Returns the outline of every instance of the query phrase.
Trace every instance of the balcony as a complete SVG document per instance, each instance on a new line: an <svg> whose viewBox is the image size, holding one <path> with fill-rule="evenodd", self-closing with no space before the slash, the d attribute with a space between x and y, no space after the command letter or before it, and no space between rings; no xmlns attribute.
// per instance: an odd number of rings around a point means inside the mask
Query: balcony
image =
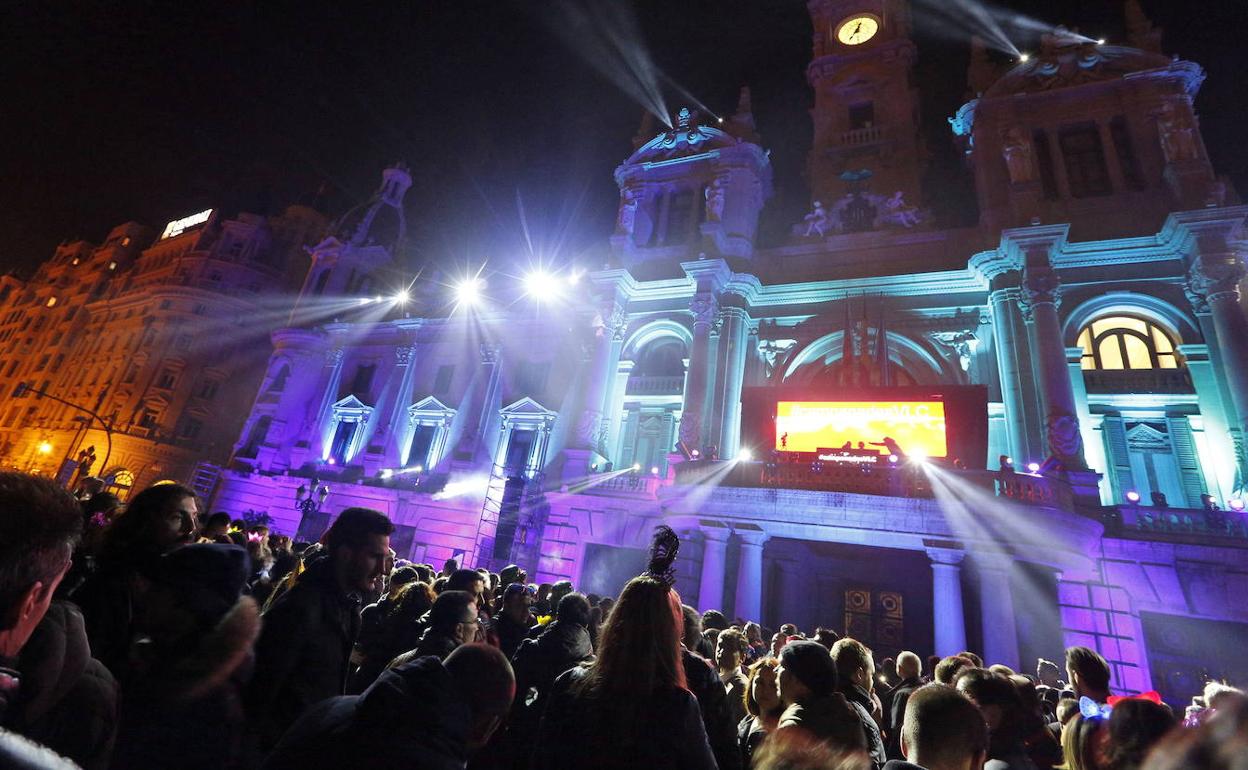
<svg viewBox="0 0 1248 770"><path fill-rule="evenodd" d="M1229 545L1248 546L1248 514L1241 511L1180 508L1158 508L1142 506L1119 506L1111 511L1107 530L1119 536L1146 539L1209 545L1213 541L1225 542Z"/></svg>
<svg viewBox="0 0 1248 770"><path fill-rule="evenodd" d="M1157 393L1161 394L1178 393L1193 393L1193 387L1189 371L1185 369L1144 369L1140 370L1084 370L1083 375L1086 388L1089 393Z"/></svg>
<svg viewBox="0 0 1248 770"><path fill-rule="evenodd" d="M877 126L862 127L841 132L833 137L832 145L839 147L850 147L865 146L879 143L887 140L887 133L883 127Z"/></svg>
<svg viewBox="0 0 1248 770"><path fill-rule="evenodd" d="M635 376L628 378L626 386L626 394L637 396L674 396L682 394L685 378L683 374L670 376Z"/></svg>

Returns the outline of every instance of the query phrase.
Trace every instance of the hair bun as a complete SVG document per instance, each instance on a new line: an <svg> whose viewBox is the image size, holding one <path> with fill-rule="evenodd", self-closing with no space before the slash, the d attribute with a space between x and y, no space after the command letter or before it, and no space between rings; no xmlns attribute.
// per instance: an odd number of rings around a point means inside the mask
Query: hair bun
<svg viewBox="0 0 1248 770"><path fill-rule="evenodd" d="M675 576L674 562L679 552L680 541L675 531L666 525L658 525L655 530L650 547L650 558L645 574L666 583L670 587L674 584Z"/></svg>

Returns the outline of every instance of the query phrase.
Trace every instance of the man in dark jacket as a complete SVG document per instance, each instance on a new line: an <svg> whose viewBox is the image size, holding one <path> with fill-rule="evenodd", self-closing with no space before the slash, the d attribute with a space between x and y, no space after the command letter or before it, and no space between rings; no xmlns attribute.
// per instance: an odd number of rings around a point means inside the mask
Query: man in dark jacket
<svg viewBox="0 0 1248 770"><path fill-rule="evenodd" d="M785 709L780 718L777 731L802 730L836 750L845 752L866 750L866 740L856 714L843 695L837 691L837 670L828 650L817 642L802 640L788 643L781 649L776 673L778 693Z"/></svg>
<svg viewBox="0 0 1248 770"><path fill-rule="evenodd" d="M117 687L109 672L91 656L82 615L72 604L52 601L53 595L67 571L83 524L77 501L51 481L16 473L0 473L0 586L0 726L42 744L89 769L108 767L117 721Z"/></svg>
<svg viewBox="0 0 1248 770"><path fill-rule="evenodd" d="M591 609L585 596L578 592L563 596L558 607L559 619L550 623L539 637L524 640L517 649L512 662L516 677L517 697L511 714L511 731L516 737L516 744L521 745L534 738L547 697L556 678L564 672L593 657L593 649L588 631Z"/></svg>
<svg viewBox="0 0 1248 770"><path fill-rule="evenodd" d="M464 591L448 590L441 593L434 602L430 614L429 624L415 649L400 656L405 661L432 655L443 660L457 647L475 641L479 620L476 602L472 594Z"/></svg>
<svg viewBox="0 0 1248 770"><path fill-rule="evenodd" d="M384 513L364 508L348 508L342 512L323 538L325 555L310 564L295 584L264 613L261 635L255 647L256 666L248 691L248 710L262 750L272 747L288 727L312 704L343 693L349 671L349 661L359 627L360 595L369 590L389 559L389 536L394 527Z"/></svg>
<svg viewBox="0 0 1248 770"><path fill-rule="evenodd" d="M737 744L736 725L732 720L732 712L729 706L725 689L716 671L709 660L682 647L682 659L688 687L697 699L708 740L720 770L738 770L741 765L741 755Z"/></svg>
<svg viewBox="0 0 1248 770"><path fill-rule="evenodd" d="M885 770L961 770L983 767L988 745L988 731L982 715L971 701L953 688L943 684L930 684L916 689L908 699L903 719L901 743L907 761L891 760L885 766Z"/></svg>
<svg viewBox="0 0 1248 770"><path fill-rule="evenodd" d="M899 745L904 715L909 697L916 689L922 686L922 662L914 652L904 651L897 657L897 671L902 680L891 689L884 699L884 704L888 734L886 744L887 755L891 759L900 759L904 756Z"/></svg>
<svg viewBox="0 0 1248 770"><path fill-rule="evenodd" d="M386 671L362 695L337 697L314 706L294 725L265 763L264 770L312 770L348 767L370 770L388 770L411 767L423 770L462 770L471 754L485 744L505 716L516 691L511 667L499 650L485 645L473 644L458 647L444 662L426 656Z"/></svg>
<svg viewBox="0 0 1248 770"><path fill-rule="evenodd" d="M847 637L839 640L832 646L831 655L836 667L840 691L856 713L866 740L869 757L875 770L882 768L887 759L880 728L872 715L873 705L871 694L875 673L875 668L871 651L859 641Z"/></svg>
<svg viewBox="0 0 1248 770"><path fill-rule="evenodd" d="M513 657L517 649L527 636L531 628L536 622L531 613L532 598L526 585L513 583L506 587L503 594L502 607L494 626L499 638L499 647L509 659Z"/></svg>

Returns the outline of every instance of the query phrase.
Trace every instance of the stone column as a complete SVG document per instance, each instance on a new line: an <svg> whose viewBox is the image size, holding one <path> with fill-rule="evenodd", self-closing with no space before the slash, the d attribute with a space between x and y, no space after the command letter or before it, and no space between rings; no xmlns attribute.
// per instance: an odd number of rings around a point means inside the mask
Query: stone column
<svg viewBox="0 0 1248 770"><path fill-rule="evenodd" d="M1187 291L1197 315L1209 314L1217 339L1217 347L1231 403L1235 412L1232 422L1240 445L1248 431L1248 320L1240 303L1239 283L1245 278L1245 267L1239 254L1229 253L1204 254L1194 262L1187 276ZM1243 449L1241 445L1239 463L1244 464Z"/></svg>
<svg viewBox="0 0 1248 770"><path fill-rule="evenodd" d="M1020 463L1026 463L1028 454L1026 412L1024 406L1019 358L1015 349L1014 320L1017 312L1018 288L999 288L990 294L992 309L994 344L998 365L1002 400L1005 412L1008 452ZM997 458L987 458L990 468Z"/></svg>
<svg viewBox="0 0 1248 770"><path fill-rule="evenodd" d="M1057 310L1060 299L1060 282L1056 273L1047 263L1047 255L1030 254L1024 274L1020 304L1027 319L1033 359L1033 372L1039 384L1045 411L1046 450L1061 461L1067 470L1079 471L1086 470L1080 429L1068 367L1061 326Z"/></svg>
<svg viewBox="0 0 1248 770"><path fill-rule="evenodd" d="M329 434L335 422L331 407L335 402L342 372L344 357L344 348L338 347L326 351L321 379L323 385L319 409L312 419L315 427L310 443L316 462L324 459L327 445L333 439Z"/></svg>
<svg viewBox="0 0 1248 770"><path fill-rule="evenodd" d="M980 594L983 643L982 655L986 665L1000 663L1019 671L1019 649L1015 614L1010 577L1013 558L1006 554L976 554L975 561L980 580Z"/></svg>
<svg viewBox="0 0 1248 770"><path fill-rule="evenodd" d="M727 307L722 310L723 328L720 339L725 348L724 362L725 366L721 380L723 384L720 394L722 405L718 440L721 457L732 458L738 453L740 430L740 402L745 373L749 319L746 310L736 307Z"/></svg>
<svg viewBox="0 0 1248 770"><path fill-rule="evenodd" d="M610 422L605 416L608 407L618 362L627 318L624 306L613 300L602 310L595 333L593 351L585 389L584 408L576 430L575 442L576 448L595 450L602 458L606 456L606 438Z"/></svg>
<svg viewBox="0 0 1248 770"><path fill-rule="evenodd" d="M718 303L711 291L699 291L694 297L690 307L693 317L693 337L689 368L687 373L679 437L691 448L700 448L705 437L709 435L703 425L710 360L710 333L718 312Z"/></svg>
<svg viewBox="0 0 1248 770"><path fill-rule="evenodd" d="M962 591L960 579L960 564L966 555L961 550L942 548L928 548L927 553L930 559L933 573L933 609L935 654L945 657L966 650L966 638Z"/></svg>
<svg viewBox="0 0 1248 770"><path fill-rule="evenodd" d="M740 539L740 558L736 583L734 616L746 621L761 622L763 563L763 549L769 535L759 530L736 531Z"/></svg>
<svg viewBox="0 0 1248 770"><path fill-rule="evenodd" d="M727 542L732 531L724 527L703 525L701 529L704 544L699 591L699 608L704 612L711 609L722 610L725 576Z"/></svg>

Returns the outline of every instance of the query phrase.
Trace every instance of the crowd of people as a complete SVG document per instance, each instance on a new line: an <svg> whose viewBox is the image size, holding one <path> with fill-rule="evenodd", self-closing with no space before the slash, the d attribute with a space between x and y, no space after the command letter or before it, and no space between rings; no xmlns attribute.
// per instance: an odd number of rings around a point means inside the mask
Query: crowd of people
<svg viewBox="0 0 1248 770"><path fill-rule="evenodd" d="M304 544L220 514L201 517L194 492L177 484L153 485L125 504L105 492L80 501L46 479L0 472L0 767L41 768L476 768L613 768L927 770L1169 770L1173 768L1248 768L1248 702L1240 689L1215 682L1180 715L1153 693L1116 695L1108 663L1091 648L1070 647L1061 663L1040 660L1034 673L1016 671L968 651L938 659L907 651L879 661L865 644L822 627L805 634L790 623L772 630L683 604L673 584L679 538L665 526L656 530L648 567L613 597L579 593L569 581L535 585L519 565L493 572L446 561L440 568L398 560L388 544L394 526L383 513L365 508L346 508L316 544Z"/></svg>

